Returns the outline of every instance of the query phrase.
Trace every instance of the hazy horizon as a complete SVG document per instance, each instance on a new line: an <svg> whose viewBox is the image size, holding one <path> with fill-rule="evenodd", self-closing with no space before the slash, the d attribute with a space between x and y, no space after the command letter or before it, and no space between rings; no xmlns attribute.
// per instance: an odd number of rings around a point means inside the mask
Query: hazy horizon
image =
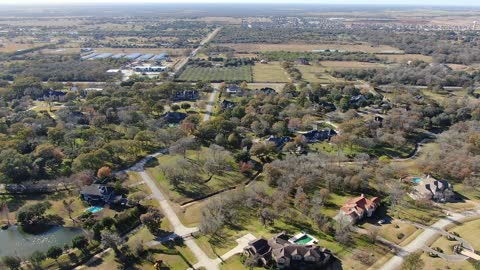
<svg viewBox="0 0 480 270"><path fill-rule="evenodd" d="M420 2L416 0L387 0L380 3L376 0L342 0L332 3L332 1L322 0L300 0L293 3L289 0L247 0L243 1L235 0L142 0L138 1L126 0L101 0L97 1L93 0L5 0L0 2L0 5L83 5L119 4L121 5L132 4L136 5L147 4L250 4L268 4L297 5L301 4L320 5L364 5L387 6L391 5L400 6L462 6L466 7L473 6L480 6L480 1L474 0L460 0L456 1L446 0L424 0Z"/></svg>

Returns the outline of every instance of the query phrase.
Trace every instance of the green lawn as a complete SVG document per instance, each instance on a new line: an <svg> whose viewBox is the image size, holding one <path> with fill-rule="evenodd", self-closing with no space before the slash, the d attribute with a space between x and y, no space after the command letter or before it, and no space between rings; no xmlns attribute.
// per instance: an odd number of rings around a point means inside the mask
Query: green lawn
<svg viewBox="0 0 480 270"><path fill-rule="evenodd" d="M478 237L478 234L471 232L480 232L480 220L476 220L474 221L470 221L465 223L450 230L449 231L453 232L457 232L459 235L470 243L476 251L480 251L480 237Z"/></svg>
<svg viewBox="0 0 480 270"><path fill-rule="evenodd" d="M190 251L185 245L177 245L169 246L159 245L149 249L152 253L152 257L156 260L163 260L165 268L173 270L180 269L186 269L190 267L187 261L191 264L196 263L194 255ZM108 252L102 259L87 267L84 269L93 269L104 270L117 269L120 265L115 257L113 252ZM138 243L144 244L154 239L154 237L146 228L142 228L137 232L131 236L125 244L129 246L132 251ZM133 269L149 270L153 270L155 269L152 263L144 258L142 258L141 262L136 265Z"/></svg>
<svg viewBox="0 0 480 270"><path fill-rule="evenodd" d="M289 82L288 76L287 75L284 69L281 67L279 62L271 62L267 64L256 64L253 68L253 80L256 82Z"/></svg>
<svg viewBox="0 0 480 270"><path fill-rule="evenodd" d="M243 65L245 66L233 67L213 67L209 68L205 67L199 67L187 66L185 70L181 74L177 80L184 81L209 81L213 82L228 81L240 81L253 82L252 70L251 66Z"/></svg>
<svg viewBox="0 0 480 270"><path fill-rule="evenodd" d="M404 201L401 205L397 206L396 209L389 208L387 213L391 216L395 218L404 219L423 224L430 225L434 223L446 215L438 208L434 206L427 206L423 207L421 206L417 206L411 197L405 196Z"/></svg>
<svg viewBox="0 0 480 270"><path fill-rule="evenodd" d="M330 75L326 73L326 69L323 67L319 65L295 65L296 68L299 69L302 74L302 76L305 80L309 82L322 83L333 83L341 81L340 79L335 78Z"/></svg>

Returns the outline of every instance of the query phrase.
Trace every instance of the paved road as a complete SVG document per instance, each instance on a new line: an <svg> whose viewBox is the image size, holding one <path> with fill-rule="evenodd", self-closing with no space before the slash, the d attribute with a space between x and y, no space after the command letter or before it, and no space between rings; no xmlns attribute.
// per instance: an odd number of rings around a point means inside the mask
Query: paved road
<svg viewBox="0 0 480 270"><path fill-rule="evenodd" d="M194 232L198 231L198 228L193 228L184 226L179 219L162 192L158 188L151 177L144 171L138 172L138 173L142 178L145 183L151 189L154 200L155 199L158 201L166 217L174 229L174 231L177 235L182 236L188 235Z"/></svg>
<svg viewBox="0 0 480 270"><path fill-rule="evenodd" d="M427 243L433 239L439 232L441 230L448 226L456 223L467 217L480 217L480 210L473 211L469 211L462 213L453 213L449 216L441 219L434 224L427 228L415 239L409 244L403 248L407 252L398 254L392 258L379 269L381 270L392 270L399 269L403 263L404 257L411 253L421 250L423 250Z"/></svg>
<svg viewBox="0 0 480 270"><path fill-rule="evenodd" d="M191 54L187 57L181 60L175 67L174 71L175 75L179 75L177 74L188 62L188 60L192 57L196 56L198 52L203 46L204 45L213 39L218 33L221 29L221 27L220 27L216 29L205 38L195 50L193 50Z"/></svg>
<svg viewBox="0 0 480 270"><path fill-rule="evenodd" d="M207 121L210 119L214 105L216 96L218 91L218 88L215 88L213 92L210 95L206 108L206 112L204 116L203 121Z"/></svg>
<svg viewBox="0 0 480 270"><path fill-rule="evenodd" d="M141 176L143 181L148 185L152 192L152 197L157 200L164 214L174 229L174 233L179 236L184 237L184 243L192 252L198 260L197 264L198 268L203 267L209 270L219 270L218 263L214 260L210 259L196 243L192 237L185 237L199 230L198 229L184 226L181 222L173 209L164 195L156 185L152 178L146 173L143 167L148 160L161 154L162 152L157 153L149 156L138 163L129 170L132 171L136 171Z"/></svg>

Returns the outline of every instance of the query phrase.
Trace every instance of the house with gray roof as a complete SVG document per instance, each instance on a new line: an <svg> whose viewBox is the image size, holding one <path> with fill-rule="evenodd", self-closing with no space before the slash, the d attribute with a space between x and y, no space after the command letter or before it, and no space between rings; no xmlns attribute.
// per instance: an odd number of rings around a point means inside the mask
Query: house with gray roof
<svg viewBox="0 0 480 270"><path fill-rule="evenodd" d="M330 269L330 266L335 259L329 250L313 245L303 245L290 242L291 237L283 232L269 239L260 238L250 242L248 246L244 248L244 255L248 257L252 256L256 258L258 266L267 266L274 264L279 269Z"/></svg>

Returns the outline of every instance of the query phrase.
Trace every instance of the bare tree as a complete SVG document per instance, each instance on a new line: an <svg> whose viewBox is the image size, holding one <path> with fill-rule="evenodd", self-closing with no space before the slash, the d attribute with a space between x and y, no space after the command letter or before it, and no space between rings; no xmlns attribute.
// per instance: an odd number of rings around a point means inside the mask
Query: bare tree
<svg viewBox="0 0 480 270"><path fill-rule="evenodd" d="M208 181L212 179L214 175L220 174L229 168L229 161L232 158L229 152L222 147L217 145L211 145L208 150L207 155L203 168L209 175Z"/></svg>
<svg viewBox="0 0 480 270"><path fill-rule="evenodd" d="M68 200L63 200L62 203L64 209L67 213L69 217L74 223L76 222L72 215L74 211L74 204L75 200L74 199L70 199Z"/></svg>

